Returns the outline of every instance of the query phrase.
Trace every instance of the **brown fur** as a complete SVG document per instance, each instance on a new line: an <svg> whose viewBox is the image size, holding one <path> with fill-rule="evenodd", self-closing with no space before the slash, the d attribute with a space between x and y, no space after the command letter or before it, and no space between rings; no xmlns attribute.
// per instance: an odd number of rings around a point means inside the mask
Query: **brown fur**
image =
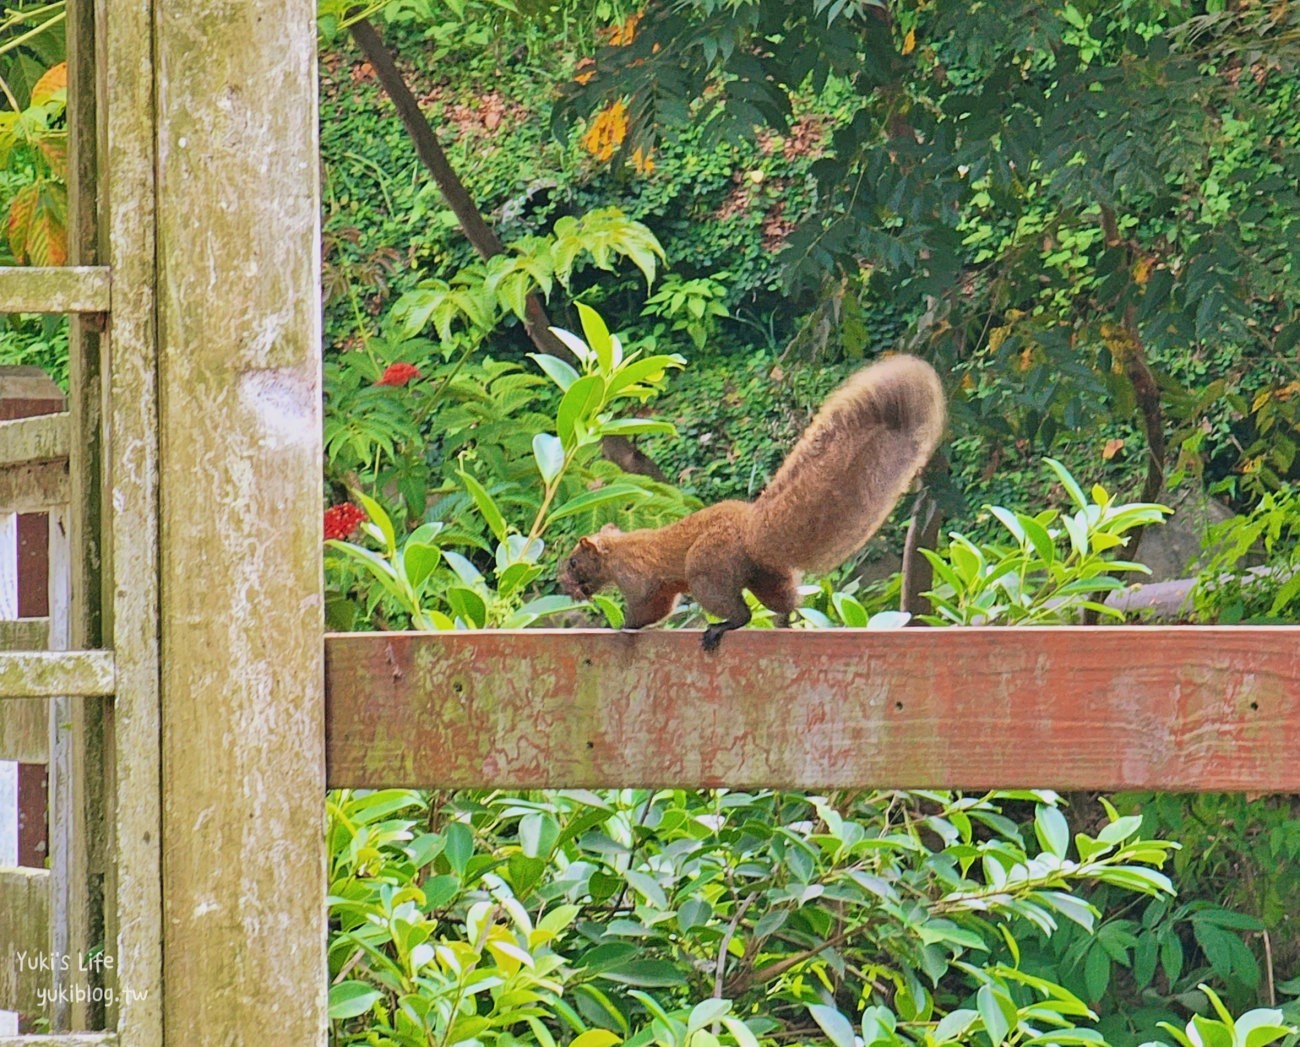
<svg viewBox="0 0 1300 1047"><path fill-rule="evenodd" d="M724 501L662 528L624 533L611 526L581 540L560 570L560 584L575 598L585 599L606 586L615 585L624 593L629 629L648 625L670 614L680 594L690 592L705 610L725 620L706 629L702 642L706 649L716 648L723 632L745 625L751 616L741 590L749 589L766 607L787 618L798 605L797 587L803 570L826 572L846 560L874 534L937 446L945 425L944 402L939 378L928 364L914 357L894 355L856 373L831 394L765 490L754 502Z"/></svg>

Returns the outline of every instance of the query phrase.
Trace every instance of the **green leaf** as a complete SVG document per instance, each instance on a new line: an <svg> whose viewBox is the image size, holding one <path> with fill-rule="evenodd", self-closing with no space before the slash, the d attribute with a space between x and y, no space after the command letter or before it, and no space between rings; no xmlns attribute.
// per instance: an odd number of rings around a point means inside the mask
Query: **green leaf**
<svg viewBox="0 0 1300 1047"><path fill-rule="evenodd" d="M1062 463L1052 458L1048 457L1043 460L1054 472L1077 508L1082 509L1089 503L1080 486Z"/></svg>
<svg viewBox="0 0 1300 1047"><path fill-rule="evenodd" d="M855 1047L856 1041L853 1026L847 1017L837 1009L828 1005L814 1004L808 1006L808 1011L835 1047Z"/></svg>
<svg viewBox="0 0 1300 1047"><path fill-rule="evenodd" d="M443 851L451 867L458 877L462 877L474 850L473 836L469 827L463 822L454 822L444 830L445 845Z"/></svg>
<svg viewBox="0 0 1300 1047"><path fill-rule="evenodd" d="M542 574L542 569L536 565L521 562L517 562L509 565L497 575L497 587L499 594L503 597L509 597L521 588L529 584Z"/></svg>
<svg viewBox="0 0 1300 1047"><path fill-rule="evenodd" d="M832 603L837 613L846 626L853 628L865 628L868 622L868 616L866 610L860 602L850 595L837 591L832 593Z"/></svg>
<svg viewBox="0 0 1300 1047"><path fill-rule="evenodd" d="M1087 951L1084 967L1084 980L1088 999L1099 1000L1104 997L1110 981L1112 962L1104 949L1099 945L1095 945Z"/></svg>
<svg viewBox="0 0 1300 1047"><path fill-rule="evenodd" d="M365 511L370 521L378 527L382 535L388 555L393 555L396 550L395 534L393 525L387 513L378 503L364 494L357 492L356 497Z"/></svg>
<svg viewBox="0 0 1300 1047"><path fill-rule="evenodd" d="M560 358L546 354L531 353L528 354L562 391L567 391L574 382L578 380L580 374L569 364Z"/></svg>
<svg viewBox="0 0 1300 1047"><path fill-rule="evenodd" d="M979 1016L979 1011L967 1008L952 1010L939 1021L934 1030L933 1036L936 1043L942 1044L959 1040L971 1027Z"/></svg>
<svg viewBox="0 0 1300 1047"><path fill-rule="evenodd" d="M592 429L595 417L605 403L606 392L604 379L599 374L591 374L578 379L565 393L557 410L556 431L564 447L572 447L580 425L583 431Z"/></svg>
<svg viewBox="0 0 1300 1047"><path fill-rule="evenodd" d="M369 1011L377 1001L383 997L383 993L368 984L353 980L340 982L330 987L328 997L328 1016L330 1020L335 1021L356 1017Z"/></svg>
<svg viewBox="0 0 1300 1047"><path fill-rule="evenodd" d="M603 319L596 310L579 301L576 305L586 342L595 355L601 375L608 375L612 373L616 365L613 342L609 331Z"/></svg>
<svg viewBox="0 0 1300 1047"><path fill-rule="evenodd" d="M678 986L686 984L686 976L676 963L669 960L651 959L638 959L600 971L598 977L620 984L649 988Z"/></svg>
<svg viewBox="0 0 1300 1047"><path fill-rule="evenodd" d="M685 359L677 354L665 354L629 361L619 368L608 380L608 394L611 400L618 395L636 395L636 391L645 385L653 386L662 381L669 367L681 368L685 366Z"/></svg>
<svg viewBox="0 0 1300 1047"><path fill-rule="evenodd" d="M550 433L539 433L534 436L532 443L534 455L543 481L548 484L553 482L563 470L565 462L565 449L559 438Z"/></svg>
<svg viewBox="0 0 1300 1047"><path fill-rule="evenodd" d="M1068 853L1070 838L1070 829L1064 814L1056 806L1040 805L1036 808L1034 825L1036 836L1041 847L1057 858L1064 859Z"/></svg>
<svg viewBox="0 0 1300 1047"><path fill-rule="evenodd" d="M553 815L546 812L531 812L523 817L520 821L518 829L521 849L527 857L545 857L549 855L560 835L560 828Z"/></svg>
<svg viewBox="0 0 1300 1047"><path fill-rule="evenodd" d="M470 474L462 470L459 474L467 490L473 499L489 528L498 541L504 543L507 539L507 526L503 515L486 489Z"/></svg>
<svg viewBox="0 0 1300 1047"><path fill-rule="evenodd" d="M1283 1013L1276 1009L1257 1008L1247 1012L1236 1019L1235 1039L1237 1047L1262 1047L1296 1031L1294 1027L1286 1024Z"/></svg>
<svg viewBox="0 0 1300 1047"><path fill-rule="evenodd" d="M1122 817L1110 822L1102 828L1097 837L1099 841L1110 843L1119 843L1140 831L1142 822L1141 816L1132 815Z"/></svg>
<svg viewBox="0 0 1300 1047"><path fill-rule="evenodd" d="M730 1015L725 1015L721 1020L724 1027L730 1032L738 1047L760 1047L759 1041L753 1032L740 1018Z"/></svg>
<svg viewBox="0 0 1300 1047"><path fill-rule="evenodd" d="M718 998L710 998L700 1002L693 1007L687 1019L687 1027L689 1033L720 1020L731 1011L732 1005L730 1001Z"/></svg>
<svg viewBox="0 0 1300 1047"><path fill-rule="evenodd" d="M482 596L474 590L458 586L454 586L447 591L446 597L455 614L471 628L484 628L487 623L487 606Z"/></svg>
<svg viewBox="0 0 1300 1047"><path fill-rule="evenodd" d="M588 345L580 338L571 332L560 328L552 327L551 332L558 339L572 352L575 357L585 368L594 360L594 354ZM540 358L534 357L540 364Z"/></svg>
<svg viewBox="0 0 1300 1047"><path fill-rule="evenodd" d="M1011 1001L990 984L983 984L976 994L976 1004L986 1033L995 1047L1004 1041L1011 1027L1011 1021L1007 1013L1008 1009L1014 1018L1015 1008Z"/></svg>
<svg viewBox="0 0 1300 1047"><path fill-rule="evenodd" d="M436 568L441 558L441 551L435 546L420 542L408 540L402 551L403 566L407 581L412 591L417 592Z"/></svg>
<svg viewBox="0 0 1300 1047"><path fill-rule="evenodd" d="M649 495L645 489L633 484L625 483L614 483L607 486L580 494L566 501L558 508L548 515L548 523L613 502L634 502L643 500Z"/></svg>
<svg viewBox="0 0 1300 1047"><path fill-rule="evenodd" d="M443 555L445 560L461 580L468 586L472 588L481 585L483 581L482 575L474 565L462 555L451 550L444 550Z"/></svg>

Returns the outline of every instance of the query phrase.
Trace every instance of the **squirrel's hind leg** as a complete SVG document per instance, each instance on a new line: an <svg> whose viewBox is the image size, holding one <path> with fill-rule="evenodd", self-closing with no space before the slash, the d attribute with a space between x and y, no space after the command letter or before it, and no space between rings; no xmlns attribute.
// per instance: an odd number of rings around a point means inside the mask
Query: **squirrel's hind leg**
<svg viewBox="0 0 1300 1047"><path fill-rule="evenodd" d="M788 627L793 620L793 616L801 601L798 591L799 575L795 572L781 572L761 569L749 581L747 586L764 606L776 613L778 624L782 627Z"/></svg>
<svg viewBox="0 0 1300 1047"><path fill-rule="evenodd" d="M744 565L735 563L734 543L721 542L715 543L700 541L693 546L686 560L686 573L690 593L704 610L725 620L708 625L701 640L703 650L712 651L717 648L725 631L741 628L753 617L742 593L748 582Z"/></svg>

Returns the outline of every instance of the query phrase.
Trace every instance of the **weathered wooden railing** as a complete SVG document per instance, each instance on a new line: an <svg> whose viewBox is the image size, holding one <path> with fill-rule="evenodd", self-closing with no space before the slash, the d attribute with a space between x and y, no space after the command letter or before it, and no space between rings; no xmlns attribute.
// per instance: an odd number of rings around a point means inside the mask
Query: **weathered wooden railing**
<svg viewBox="0 0 1300 1047"><path fill-rule="evenodd" d="M744 630L727 635L717 655L700 652L697 633L585 631L349 634L326 638L327 780L334 786L564 787L628 785L838 787L1038 787L1105 789L1300 791L1300 627L1181 627L778 631Z"/></svg>

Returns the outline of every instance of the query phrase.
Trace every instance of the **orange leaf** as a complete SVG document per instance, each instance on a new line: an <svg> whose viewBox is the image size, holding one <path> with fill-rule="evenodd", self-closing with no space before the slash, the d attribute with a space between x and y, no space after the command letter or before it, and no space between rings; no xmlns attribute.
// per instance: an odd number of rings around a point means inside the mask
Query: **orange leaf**
<svg viewBox="0 0 1300 1047"><path fill-rule="evenodd" d="M1108 461L1114 458L1125 446L1125 440L1116 438L1107 441L1102 453L1103 459Z"/></svg>
<svg viewBox="0 0 1300 1047"><path fill-rule="evenodd" d="M67 88L67 65L65 61L52 67L43 74L32 88L30 101L32 105L39 105L51 100L55 94Z"/></svg>
<svg viewBox="0 0 1300 1047"><path fill-rule="evenodd" d="M16 263L43 266L60 266L67 262L66 189L56 184L37 182L20 189L11 202L7 219L7 235Z"/></svg>
<svg viewBox="0 0 1300 1047"><path fill-rule="evenodd" d="M916 44L916 36L915 29L909 29L905 35L901 50L902 55L906 56L914 51Z"/></svg>

